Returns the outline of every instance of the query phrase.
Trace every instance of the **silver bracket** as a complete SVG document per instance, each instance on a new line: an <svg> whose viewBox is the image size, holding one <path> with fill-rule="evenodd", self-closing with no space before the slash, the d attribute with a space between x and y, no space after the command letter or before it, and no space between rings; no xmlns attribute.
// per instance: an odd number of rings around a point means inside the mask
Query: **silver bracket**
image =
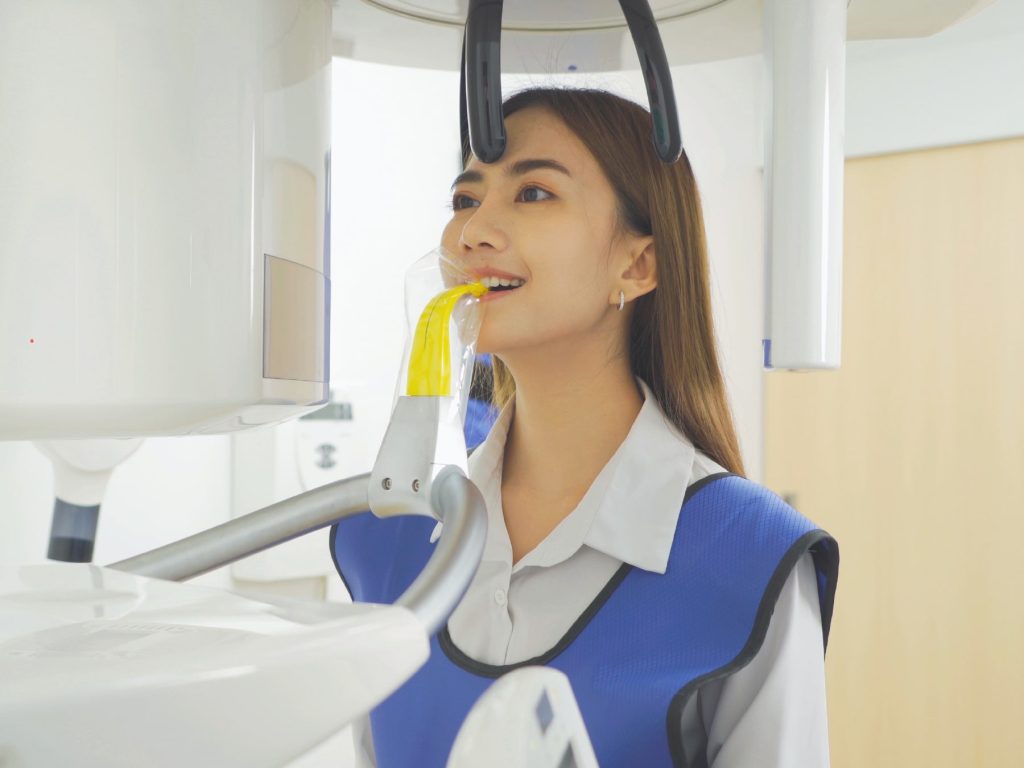
<svg viewBox="0 0 1024 768"><path fill-rule="evenodd" d="M446 466L453 466L468 474L467 456L461 418L457 418L459 405L454 397L402 396L397 401L371 475L368 494L370 510L380 518L411 514L416 514L439 519L431 503L431 490L438 475Z"/></svg>

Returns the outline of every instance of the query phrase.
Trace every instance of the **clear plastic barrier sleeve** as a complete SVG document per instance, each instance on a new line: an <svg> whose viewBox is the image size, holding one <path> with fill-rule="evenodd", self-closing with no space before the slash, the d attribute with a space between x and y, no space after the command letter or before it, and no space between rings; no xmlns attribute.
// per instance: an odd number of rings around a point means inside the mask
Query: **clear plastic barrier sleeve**
<svg viewBox="0 0 1024 768"><path fill-rule="evenodd" d="M395 399L404 396L419 397L426 396L448 398L457 409L444 415L446 419L464 423L473 371L475 347L481 323L482 311L478 298L487 291L475 278L462 269L449 252L438 247L416 261L407 271L405 281L405 299L407 336Z"/></svg>

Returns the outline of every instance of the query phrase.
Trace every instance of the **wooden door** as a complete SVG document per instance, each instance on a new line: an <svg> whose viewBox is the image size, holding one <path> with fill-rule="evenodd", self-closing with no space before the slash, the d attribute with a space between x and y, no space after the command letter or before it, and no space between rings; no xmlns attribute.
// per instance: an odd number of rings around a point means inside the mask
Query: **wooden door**
<svg viewBox="0 0 1024 768"><path fill-rule="evenodd" d="M848 161L846 171L843 360L839 372L765 373L765 484L781 494L792 494L799 509L839 539L842 563L826 668L833 768L978 766L1015 768L1024 765L1024 138Z"/></svg>

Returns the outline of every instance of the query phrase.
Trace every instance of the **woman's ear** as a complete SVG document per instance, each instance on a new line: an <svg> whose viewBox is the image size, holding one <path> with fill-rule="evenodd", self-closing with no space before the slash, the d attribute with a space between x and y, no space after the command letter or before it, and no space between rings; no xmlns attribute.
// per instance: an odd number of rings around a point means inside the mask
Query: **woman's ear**
<svg viewBox="0 0 1024 768"><path fill-rule="evenodd" d="M657 285L657 263L653 236L648 236L639 239L630 251L630 262L620 276L623 283L623 289L628 300L632 301L654 290Z"/></svg>

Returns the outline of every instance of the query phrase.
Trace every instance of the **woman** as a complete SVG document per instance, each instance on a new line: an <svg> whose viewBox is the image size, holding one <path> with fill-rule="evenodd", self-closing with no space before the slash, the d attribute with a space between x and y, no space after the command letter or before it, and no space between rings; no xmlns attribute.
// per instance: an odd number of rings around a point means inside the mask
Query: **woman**
<svg viewBox="0 0 1024 768"><path fill-rule="evenodd" d="M504 104L508 142L503 158L489 166L465 152L465 169L453 184L452 214L441 242L470 275L509 284L487 295L478 349L493 356L494 396L501 415L470 461L470 475L487 501L490 526L483 562L467 594L434 644L428 665L373 714L373 738L380 766L443 765L457 729L472 702L493 678L523 663L547 663L569 674L601 766L820 766L829 763L823 661L838 566L836 543L770 493L746 480L716 353L702 219L696 186L686 157L663 166L650 143L650 115L635 104L601 91L534 89L513 96ZM343 523L332 537L336 558L355 598L387 602L397 596L429 555L429 521L383 522L364 518ZM397 577L394 563L411 564Z"/></svg>

